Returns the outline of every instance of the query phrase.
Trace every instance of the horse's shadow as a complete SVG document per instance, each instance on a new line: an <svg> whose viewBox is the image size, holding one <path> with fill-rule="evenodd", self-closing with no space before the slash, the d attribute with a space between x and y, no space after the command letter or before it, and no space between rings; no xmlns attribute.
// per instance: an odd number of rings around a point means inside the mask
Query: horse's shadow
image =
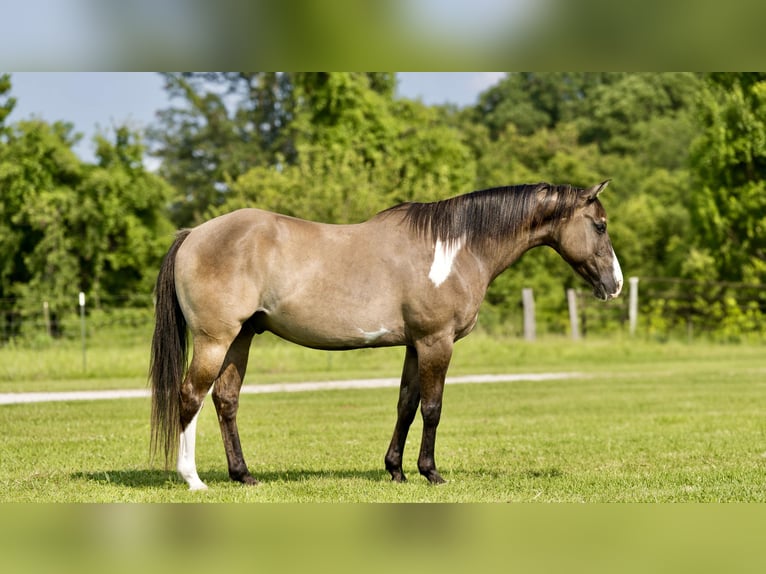
<svg viewBox="0 0 766 574"><path fill-rule="evenodd" d="M174 470L144 469L114 469L88 472L75 472L70 475L72 479L103 485L114 485L132 488L159 488L175 486L184 483ZM294 483L325 479L334 480L360 480L373 483L391 482L389 474L384 469L343 469L337 470L291 469L256 472L252 475L261 483ZM565 475L558 467L546 467L521 470L510 474L492 469L480 469L463 472L463 478L468 480L470 476L484 477L490 476L494 479L509 478L546 481L555 480ZM227 472L210 470L200 472L200 477L208 486L232 484ZM408 478L417 482L418 476L417 471L410 471Z"/></svg>
<svg viewBox="0 0 766 574"><path fill-rule="evenodd" d="M72 479L103 485L114 485L132 488L145 488L149 487L160 488L183 482L174 471L153 469L113 469L88 472L75 472L70 475ZM346 469L336 470L297 469L293 470L267 471L252 475L260 482L268 483L281 482L302 482L323 479L342 479L351 480L355 479L370 482L378 482L391 481L388 473L383 470ZM216 484L228 484L232 482L227 473L222 471L203 471L199 473L201 480L209 485Z"/></svg>

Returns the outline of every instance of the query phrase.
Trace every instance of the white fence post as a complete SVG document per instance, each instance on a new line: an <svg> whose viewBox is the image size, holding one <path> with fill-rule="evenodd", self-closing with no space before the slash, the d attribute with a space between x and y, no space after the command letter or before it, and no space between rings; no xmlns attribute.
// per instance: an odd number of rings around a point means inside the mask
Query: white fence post
<svg viewBox="0 0 766 574"><path fill-rule="evenodd" d="M639 278L634 276L629 278L630 291L629 292L629 330L630 336L634 336L636 331L638 310L638 288Z"/></svg>
<svg viewBox="0 0 766 574"><path fill-rule="evenodd" d="M79 303L80 311L81 327L82 349L82 360L83 372L86 372L87 363L86 362L86 334L85 311L85 296L84 292L79 292Z"/></svg>
<svg viewBox="0 0 766 574"><path fill-rule="evenodd" d="M534 341L536 337L535 310L533 291L531 288L524 288L522 291L523 315L524 321L524 338L528 341Z"/></svg>
<svg viewBox="0 0 766 574"><path fill-rule="evenodd" d="M576 341L580 339L579 320L577 310L577 298L575 290L570 288L566 291L568 304L571 333L572 339Z"/></svg>

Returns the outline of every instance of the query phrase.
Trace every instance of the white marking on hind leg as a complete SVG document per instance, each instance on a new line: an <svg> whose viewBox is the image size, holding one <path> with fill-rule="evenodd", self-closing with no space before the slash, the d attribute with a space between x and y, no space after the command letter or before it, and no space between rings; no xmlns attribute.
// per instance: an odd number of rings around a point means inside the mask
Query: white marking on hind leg
<svg viewBox="0 0 766 574"><path fill-rule="evenodd" d="M206 490L207 486L202 482L197 472L195 458L196 428L200 409L180 435L180 442L177 466L177 470L179 474L186 482L189 486L189 490Z"/></svg>
<svg viewBox="0 0 766 574"><path fill-rule="evenodd" d="M434 257L428 277L437 288L447 279L451 272L454 260L463 244L463 238L446 242L437 239L434 250Z"/></svg>

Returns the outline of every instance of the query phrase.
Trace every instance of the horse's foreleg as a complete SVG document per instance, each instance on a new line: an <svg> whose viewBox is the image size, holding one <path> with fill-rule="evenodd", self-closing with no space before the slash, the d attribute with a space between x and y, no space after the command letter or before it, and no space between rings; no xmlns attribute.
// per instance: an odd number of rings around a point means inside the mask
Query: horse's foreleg
<svg viewBox="0 0 766 574"><path fill-rule="evenodd" d="M444 383L452 352L453 340L445 338L434 341L424 342L417 347L418 357L418 368L421 392L421 412L423 420L423 431L420 452L418 460L418 467L421 474L434 484L445 482L437 470L434 456L436 433L441 413Z"/></svg>
<svg viewBox="0 0 766 574"><path fill-rule="evenodd" d="M246 325L230 348L225 361L221 375L216 382L213 391L213 399L217 413L228 464L229 475L232 480L241 482L245 484L257 484L256 480L251 476L243 456L236 419L240 391L248 361L249 349L253 334Z"/></svg>
<svg viewBox="0 0 766 574"><path fill-rule="evenodd" d="M418 365L417 354L414 348L407 347L401 382L397 411L397 419L392 439L385 457L385 465L394 482L402 482L406 480L402 467L403 453L408 432L415 416L420 398L420 391L418 375Z"/></svg>

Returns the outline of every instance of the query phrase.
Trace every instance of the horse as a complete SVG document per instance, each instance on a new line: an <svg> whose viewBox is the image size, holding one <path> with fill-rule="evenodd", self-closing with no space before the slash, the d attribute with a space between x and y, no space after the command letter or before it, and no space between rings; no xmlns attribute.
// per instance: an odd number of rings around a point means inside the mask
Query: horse
<svg viewBox="0 0 766 574"><path fill-rule="evenodd" d="M240 209L178 232L161 265L155 288L155 319L150 368L152 402L150 447L154 457L164 452L166 468L176 456L176 470L192 491L207 488L197 473L195 457L196 424L203 401L211 387L231 480L256 485L243 456L237 424L239 396L253 337L266 331L299 345L326 351L395 346L406 347L393 436L383 460L393 482L405 482L402 461L406 438L419 406L423 425L417 469L432 484L444 483L434 459L436 433L441 414L444 383L455 342L469 334L476 324L480 305L491 282L530 248L549 245L592 286L595 297L605 301L619 296L624 279L607 230L607 215L598 197L610 180L587 189L543 183L485 189L430 203L407 202L390 208L361 223L342 225L318 223L253 208ZM192 339L193 355L187 368L188 334Z"/></svg>

